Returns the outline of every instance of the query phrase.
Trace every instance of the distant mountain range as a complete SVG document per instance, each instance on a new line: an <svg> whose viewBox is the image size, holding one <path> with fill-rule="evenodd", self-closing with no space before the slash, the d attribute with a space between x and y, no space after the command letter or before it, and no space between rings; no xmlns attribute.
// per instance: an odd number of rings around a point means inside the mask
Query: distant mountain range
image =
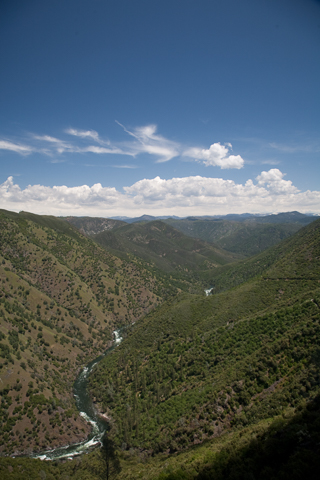
<svg viewBox="0 0 320 480"><path fill-rule="evenodd" d="M215 216L193 216L189 217L167 216L159 216L143 215L139 217L134 217L132 218L124 216L119 217L111 217L111 219L123 221L127 223L145 222L159 220L173 219L180 220L184 219L193 220L218 220L241 221L255 221L261 223L301 223L305 225L313 221L316 214L302 214L296 211L291 212L287 212L276 214L251 214L247 213L241 214L213 215Z"/></svg>
<svg viewBox="0 0 320 480"><path fill-rule="evenodd" d="M145 215L141 217L123 220L113 218L113 219L85 217L68 217L64 218L84 234L94 239L105 246L120 251L134 254L146 259L153 243L146 243L137 248L138 239L149 234L149 242L152 238L148 225L154 223L153 236L159 227L159 223L166 224L187 236L212 244L217 248L242 256L248 256L256 254L297 232L303 226L313 221L316 217L296 212L288 212L275 215L253 215L249 214L237 215L193 217L182 218L176 217L156 217ZM161 241L157 232L157 242ZM163 254L168 254L165 248ZM129 223L131 227L127 228Z"/></svg>

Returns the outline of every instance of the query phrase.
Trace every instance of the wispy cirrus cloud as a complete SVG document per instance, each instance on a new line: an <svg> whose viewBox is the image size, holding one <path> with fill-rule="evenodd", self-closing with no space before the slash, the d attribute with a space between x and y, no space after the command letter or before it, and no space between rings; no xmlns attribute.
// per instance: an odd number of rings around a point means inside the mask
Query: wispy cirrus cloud
<svg viewBox="0 0 320 480"><path fill-rule="evenodd" d="M107 217L119 215L138 216L144 213L148 213L161 215L170 214L183 216L194 215L237 213L265 213L297 210L301 212L320 212L320 191L299 191L290 180L284 180L285 174L276 168L260 173L256 178L247 180L244 184L220 178L210 178L199 176L194 176L163 179L158 176L151 179L142 179L120 191L115 188L105 187L98 183L91 186L83 185L75 187L57 186L29 185L23 189L13 182L13 177L9 177L0 187L0 203L3 208L15 211L24 210L41 214L64 215L80 215L103 216Z"/></svg>
<svg viewBox="0 0 320 480"><path fill-rule="evenodd" d="M280 144L275 142L272 142L268 144L271 148L285 153L293 153L300 152L311 153L315 153L320 152L320 145L313 142L314 143L306 144L292 144L288 145L284 144Z"/></svg>
<svg viewBox="0 0 320 480"><path fill-rule="evenodd" d="M132 154L137 155L141 153L147 153L158 157L157 163L161 163L166 162L179 155L181 151L180 145L176 142L171 141L160 135L156 135L157 125L148 125L140 127L137 127L131 131L121 124L120 122L116 121L117 124L122 127L124 131L134 138L136 140L127 145L127 149L131 150Z"/></svg>
<svg viewBox="0 0 320 480"><path fill-rule="evenodd" d="M125 169L135 169L140 168L139 166L135 165L112 165L110 166L114 168Z"/></svg>
<svg viewBox="0 0 320 480"><path fill-rule="evenodd" d="M48 148L50 149L44 147L41 151L47 154L53 154L60 153L58 154L69 153L80 153L111 154L126 154L120 148L114 147L106 147L98 145L89 145L85 146L79 145L72 143L47 135L33 135L33 139L43 143L44 142L52 146ZM82 136L82 138L92 138L91 133L97 133L91 131L89 132L83 132L83 135L75 135L78 136ZM99 141L99 145L103 143L102 141Z"/></svg>
<svg viewBox="0 0 320 480"><path fill-rule="evenodd" d="M281 162L279 160L275 159L264 159L259 162L259 163L263 165L279 165Z"/></svg>
<svg viewBox="0 0 320 480"><path fill-rule="evenodd" d="M31 146L27 145L23 145L4 140L0 140L0 150L6 150L15 152L22 155L27 155L33 152L34 150Z"/></svg>
<svg viewBox="0 0 320 480"><path fill-rule="evenodd" d="M19 154L24 155L36 152L53 157L59 155L78 154L121 155L132 157L136 157L143 154L147 154L154 158L155 163L167 162L177 157L188 157L207 166L215 166L224 169L234 168L238 169L243 167L244 161L240 155L233 155L228 151L233 148L229 142L224 145L213 143L208 149L196 147L188 148L157 133L157 126L153 124L129 129L117 121L116 122L131 139L120 142L112 142L108 139L104 139L94 130L80 130L70 127L64 131L68 138L59 138L49 135L31 134L23 143L15 143L5 140L0 140L0 148L13 151Z"/></svg>
<svg viewBox="0 0 320 480"><path fill-rule="evenodd" d="M130 155L130 153L124 152L121 148L115 147L109 147L111 148L96 146L90 145L90 146L82 148L75 150L79 153L86 153L107 154L115 154Z"/></svg>
<svg viewBox="0 0 320 480"><path fill-rule="evenodd" d="M111 144L110 143L109 141L104 141L100 139L98 132L97 132L93 130L86 130L88 131L82 130L78 130L73 128L65 129L65 133L78 137L83 138L90 138L99 143L107 144Z"/></svg>
<svg viewBox="0 0 320 480"><path fill-rule="evenodd" d="M38 150L45 154L49 155L56 154L56 153L61 154L65 152L73 152L74 146L66 141L47 135L38 135L34 134L31 136L33 140L37 141L38 146Z"/></svg>

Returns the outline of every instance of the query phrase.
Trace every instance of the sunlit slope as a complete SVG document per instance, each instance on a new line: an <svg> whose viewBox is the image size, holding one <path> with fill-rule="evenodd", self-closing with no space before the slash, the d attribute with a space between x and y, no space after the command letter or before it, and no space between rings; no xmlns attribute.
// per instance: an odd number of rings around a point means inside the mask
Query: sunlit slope
<svg viewBox="0 0 320 480"><path fill-rule="evenodd" d="M110 231L117 228L127 224L123 221L112 219L96 217L77 217L69 216L62 219L68 222L74 226L82 233L88 236L92 236L105 231Z"/></svg>
<svg viewBox="0 0 320 480"><path fill-rule="evenodd" d="M108 411L115 421L113 435L119 446L141 448L155 452L182 450L227 431L277 415L289 407L295 408L303 401L313 398L319 390L320 292L320 219L296 233L294 237L243 265L232 267L235 278L242 278L244 266L255 268L249 280L235 287L207 298L183 294L171 303L167 303L133 326L127 337L115 352L102 362L91 379L91 388L103 410Z"/></svg>
<svg viewBox="0 0 320 480"><path fill-rule="evenodd" d="M141 224L132 224L126 225L109 232L103 232L93 237L98 243L105 247L110 248L116 251L134 254L146 261L151 262L162 271L167 272L178 272L186 274L191 274L200 272L235 261L238 257L217 247L207 243L201 240L192 238L166 224L161 221L155 221Z"/></svg>
<svg viewBox="0 0 320 480"><path fill-rule="evenodd" d="M79 367L105 350L111 341L113 329L136 320L162 301L162 292L167 288L138 263L121 260L82 235L74 228L65 222L54 217L39 216L26 213L17 214L1 210L0 216L0 387L2 398L0 413L1 430L0 451L8 453L19 452L72 442L84 436L89 427L79 418L72 395L72 386Z"/></svg>

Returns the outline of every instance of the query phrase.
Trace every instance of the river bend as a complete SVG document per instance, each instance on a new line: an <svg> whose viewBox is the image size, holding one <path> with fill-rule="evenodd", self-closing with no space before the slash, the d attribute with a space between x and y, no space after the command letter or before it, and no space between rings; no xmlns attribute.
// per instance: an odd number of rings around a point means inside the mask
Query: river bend
<svg viewBox="0 0 320 480"><path fill-rule="evenodd" d="M33 458L39 458L45 460L53 460L65 458L73 458L73 457L87 452L93 447L101 444L101 440L108 426L108 422L98 415L95 409L91 398L87 388L88 384L88 378L96 364L97 364L120 343L122 339L120 335L120 331L114 331L114 344L102 355L90 362L80 373L74 383L73 392L75 398L76 404L81 416L92 425L92 431L87 438L87 439L81 442L61 447L60 447L37 454L32 455Z"/></svg>

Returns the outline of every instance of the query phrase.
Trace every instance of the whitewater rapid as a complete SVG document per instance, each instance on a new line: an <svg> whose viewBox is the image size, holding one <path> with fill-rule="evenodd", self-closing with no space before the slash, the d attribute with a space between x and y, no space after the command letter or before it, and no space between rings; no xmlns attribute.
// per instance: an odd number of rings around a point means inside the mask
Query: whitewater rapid
<svg viewBox="0 0 320 480"><path fill-rule="evenodd" d="M97 364L123 340L118 329L113 332L114 339L113 346L108 349L104 354L95 359L82 369L74 384L73 391L76 404L80 414L84 419L92 425L92 430L87 439L81 442L56 448L37 454L32 455L32 458L38 458L42 460L53 460L65 458L69 459L87 452L94 447L101 444L102 438L108 426L108 422L100 416L97 413L92 402L90 395L87 389L89 375Z"/></svg>

